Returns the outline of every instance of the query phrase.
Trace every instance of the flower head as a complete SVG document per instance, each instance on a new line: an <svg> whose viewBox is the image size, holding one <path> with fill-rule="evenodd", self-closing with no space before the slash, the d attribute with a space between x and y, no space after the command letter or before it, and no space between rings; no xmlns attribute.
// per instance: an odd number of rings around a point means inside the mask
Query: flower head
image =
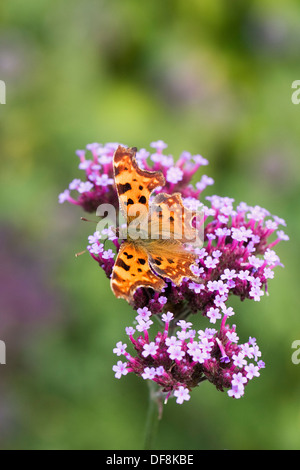
<svg viewBox="0 0 300 470"><path fill-rule="evenodd" d="M199 221L204 229L204 247L188 247L195 253L197 261L191 269L195 278L183 278L181 285L175 285L166 277L164 290L157 292L152 288L141 287L135 291L131 305L137 312L135 325L125 328L133 350L130 354L126 344L119 340L113 351L118 356L125 356L126 362L119 361L112 367L118 380L129 373L133 373L145 380L154 380L168 398L174 396L179 404L190 399L190 392L206 379L220 391L227 391L229 397L242 398L249 381L260 376L260 370L265 367L256 339L250 337L248 342L240 344L235 325L229 326L227 322L233 315L236 320L239 311L229 305L231 296L258 301L262 300L268 288L268 284L275 274L275 268L282 265L274 248L279 242L289 240L289 236L278 227L286 226L286 222L258 205L250 206L244 202L236 203L232 197L207 196L202 205L203 219ZM84 178L75 178L59 196L59 203L67 202L81 206L86 212L94 212L100 204L110 204L119 212L119 201L114 181L113 156L119 143L93 143L76 152L79 162L79 169L84 172ZM214 184L213 179L203 173L197 183L191 184L197 170L209 163L204 157L183 151L176 162L172 155L165 153L167 144L161 140L150 143L150 151L141 148L135 155L140 167L145 170L161 171L165 179L165 186L156 188L156 192L180 192L185 205L192 210L198 209L201 204L199 198L206 187ZM114 266L116 257L121 245L116 227L96 229L88 238L87 250L110 279ZM187 321L188 316L199 312L212 327L195 331L191 321ZM154 316L161 322L161 330L153 332Z"/></svg>
<svg viewBox="0 0 300 470"><path fill-rule="evenodd" d="M254 378L260 375L259 371L262 366L262 361L257 362L260 352L255 340L250 337L248 343L238 344L239 339L235 331L235 326L231 327L226 323L226 316L224 316L218 330L214 329L198 330L198 341L194 333L192 322L178 321L176 335L172 334L173 328L169 323L173 317L173 313L162 314L162 319L167 322L163 333L159 331L151 341L149 337L149 330L140 334L137 338L133 338L134 330L132 329L130 338L134 351L131 355L127 352L127 345L119 341L114 351L118 356L123 354L130 363L125 366L120 360L114 369L117 378L130 372L146 379L155 381L168 397L176 396L176 402L180 404L189 399L191 390L196 387L204 380L210 381L217 389L223 391L228 388L228 395L237 398L241 397L248 382ZM246 359L251 358L251 363ZM139 320L139 314L136 319Z"/></svg>

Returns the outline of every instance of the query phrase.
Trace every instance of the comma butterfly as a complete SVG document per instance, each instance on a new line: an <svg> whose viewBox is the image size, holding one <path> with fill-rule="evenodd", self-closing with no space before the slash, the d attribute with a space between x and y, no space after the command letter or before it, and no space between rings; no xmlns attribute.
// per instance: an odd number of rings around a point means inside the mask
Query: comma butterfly
<svg viewBox="0 0 300 470"><path fill-rule="evenodd" d="M119 234L120 238L125 238L119 250L111 278L111 287L116 297L121 297L131 302L136 289L140 287L149 287L157 291L161 291L165 285L165 280L169 279L176 285L180 284L185 276L199 282L199 278L194 275L191 269L191 265L197 262L197 256L186 248L185 244L201 244L196 228L192 224L197 213L184 208L180 193L168 194L159 192L151 202L150 197L154 190L165 185L165 179L161 171L150 171L141 169L138 165L135 156L137 149L119 146L115 152L113 160L115 182L118 194L120 209L127 223L126 234L121 236L121 230Z"/></svg>

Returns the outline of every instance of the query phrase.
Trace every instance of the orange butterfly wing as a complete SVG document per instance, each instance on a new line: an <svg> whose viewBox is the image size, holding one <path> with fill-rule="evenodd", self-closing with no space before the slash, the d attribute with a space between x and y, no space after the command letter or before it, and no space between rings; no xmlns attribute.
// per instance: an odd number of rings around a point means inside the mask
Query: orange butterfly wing
<svg viewBox="0 0 300 470"><path fill-rule="evenodd" d="M177 240L157 240L149 243L147 247L149 255L148 262L157 275L170 279L177 286L181 284L182 280L186 277L194 280L197 282L201 282L201 280L195 276L191 269L191 265L196 264L197 262L197 255L191 252L187 251L181 242Z"/></svg>
<svg viewBox="0 0 300 470"><path fill-rule="evenodd" d="M161 291L165 284L165 282L159 277L154 274L149 265L147 251L142 247L128 241L124 241L121 246L114 266L111 281L111 288L117 298L121 297L129 301L131 300L136 289L140 287L150 287L157 291Z"/></svg>
<svg viewBox="0 0 300 470"><path fill-rule="evenodd" d="M149 198L154 189L165 184L165 179L161 171L154 172L140 169L137 164L135 156L137 149L135 148L126 148L119 146L115 152L113 162L115 182L119 199L120 208L128 223L135 217L130 214L131 205L132 206L136 204L143 206L146 214L148 214L149 206Z"/></svg>
<svg viewBox="0 0 300 470"><path fill-rule="evenodd" d="M164 193L159 193L153 200L150 208L149 229L148 229L152 239L156 239L161 238L167 240L178 240L182 243L189 243L199 247L202 243L197 229L192 225L194 219L201 215L196 211L192 211L184 207L180 193L175 193L171 195Z"/></svg>
<svg viewBox="0 0 300 470"><path fill-rule="evenodd" d="M122 243L113 269L111 280L111 287L116 297L121 297L131 302L134 293L138 287L150 287L159 292L165 285L164 277L170 279L178 286L185 276L200 281L194 275L190 268L197 260L197 256L185 249L184 242L194 243L195 235L195 230L192 225L192 221L196 214L184 208L180 194L176 193L172 195L161 193L154 198L149 211L149 198L154 189L165 184L165 180L161 171L154 172L140 169L135 158L136 148L126 148L119 146L115 152L113 161L115 181L119 199L120 209L124 216L128 225L137 218L137 214L130 210L135 207L143 209L143 216L146 223L147 234L150 238L139 238L135 240L129 238Z"/></svg>

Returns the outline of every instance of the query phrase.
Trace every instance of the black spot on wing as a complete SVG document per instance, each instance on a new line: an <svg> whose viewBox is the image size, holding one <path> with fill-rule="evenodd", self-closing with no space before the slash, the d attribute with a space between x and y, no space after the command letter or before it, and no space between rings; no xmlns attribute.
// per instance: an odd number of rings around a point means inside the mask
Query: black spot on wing
<svg viewBox="0 0 300 470"><path fill-rule="evenodd" d="M120 195L123 194L132 189L131 185L130 183L120 184L122 183L118 184L118 191Z"/></svg>
<svg viewBox="0 0 300 470"><path fill-rule="evenodd" d="M121 170L119 166L115 166L114 168L114 172L115 176L119 175L119 173L120 173L122 169Z"/></svg>
<svg viewBox="0 0 300 470"><path fill-rule="evenodd" d="M144 204L146 204L147 200L146 202L146 197L145 196L141 196L139 199L139 203Z"/></svg>
<svg viewBox="0 0 300 470"><path fill-rule="evenodd" d="M119 282L125 282L125 280L120 277L116 272L113 272L113 280Z"/></svg>
<svg viewBox="0 0 300 470"><path fill-rule="evenodd" d="M133 205L134 203L134 202L130 197L128 200L123 203L127 206L128 205Z"/></svg>
<svg viewBox="0 0 300 470"><path fill-rule="evenodd" d="M130 266L125 263L121 258L118 258L116 262L116 265L122 268L126 271L129 271L130 270Z"/></svg>

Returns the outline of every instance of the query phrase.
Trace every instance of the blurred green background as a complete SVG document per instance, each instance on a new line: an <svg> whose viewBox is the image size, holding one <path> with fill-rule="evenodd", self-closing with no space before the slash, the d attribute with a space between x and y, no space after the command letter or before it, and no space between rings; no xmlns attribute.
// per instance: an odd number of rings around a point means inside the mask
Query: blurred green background
<svg viewBox="0 0 300 470"><path fill-rule="evenodd" d="M216 180L204 195L217 194L264 207L287 221L290 242L280 244L276 250L286 268L276 268L275 279L270 281L269 292L260 302L231 302L240 313L234 318L241 341L256 337L267 366L259 378L250 383L242 400L233 400L207 383L194 390L190 401L180 406L171 400L165 408L156 443L157 449L300 449L300 366L292 363L292 342L300 338L299 305L299 248L300 238L299 191L300 107L291 103L292 81L299 79L300 7L298 0L262 1L234 1L168 0L151 2L112 0L3 0L0 7L0 78L7 83L6 105L0 105L1 120L0 139L1 171L0 175L1 225L0 337L7 345L7 365L0 366L0 447L4 449L141 449L147 408L147 384L131 374L119 381L114 378L112 367L118 358L111 352L117 341L126 340L124 328L132 323L133 313L125 301L114 299L105 275L87 254L75 259L74 253L85 249L88 235L94 231L94 226L80 222L81 211L79 207L57 203L57 195L64 190L72 179L81 176L75 151L92 142L121 142L133 146L149 148L150 142L161 139L169 144L168 150L176 157L184 150L201 154L211 162L203 171Z"/></svg>

